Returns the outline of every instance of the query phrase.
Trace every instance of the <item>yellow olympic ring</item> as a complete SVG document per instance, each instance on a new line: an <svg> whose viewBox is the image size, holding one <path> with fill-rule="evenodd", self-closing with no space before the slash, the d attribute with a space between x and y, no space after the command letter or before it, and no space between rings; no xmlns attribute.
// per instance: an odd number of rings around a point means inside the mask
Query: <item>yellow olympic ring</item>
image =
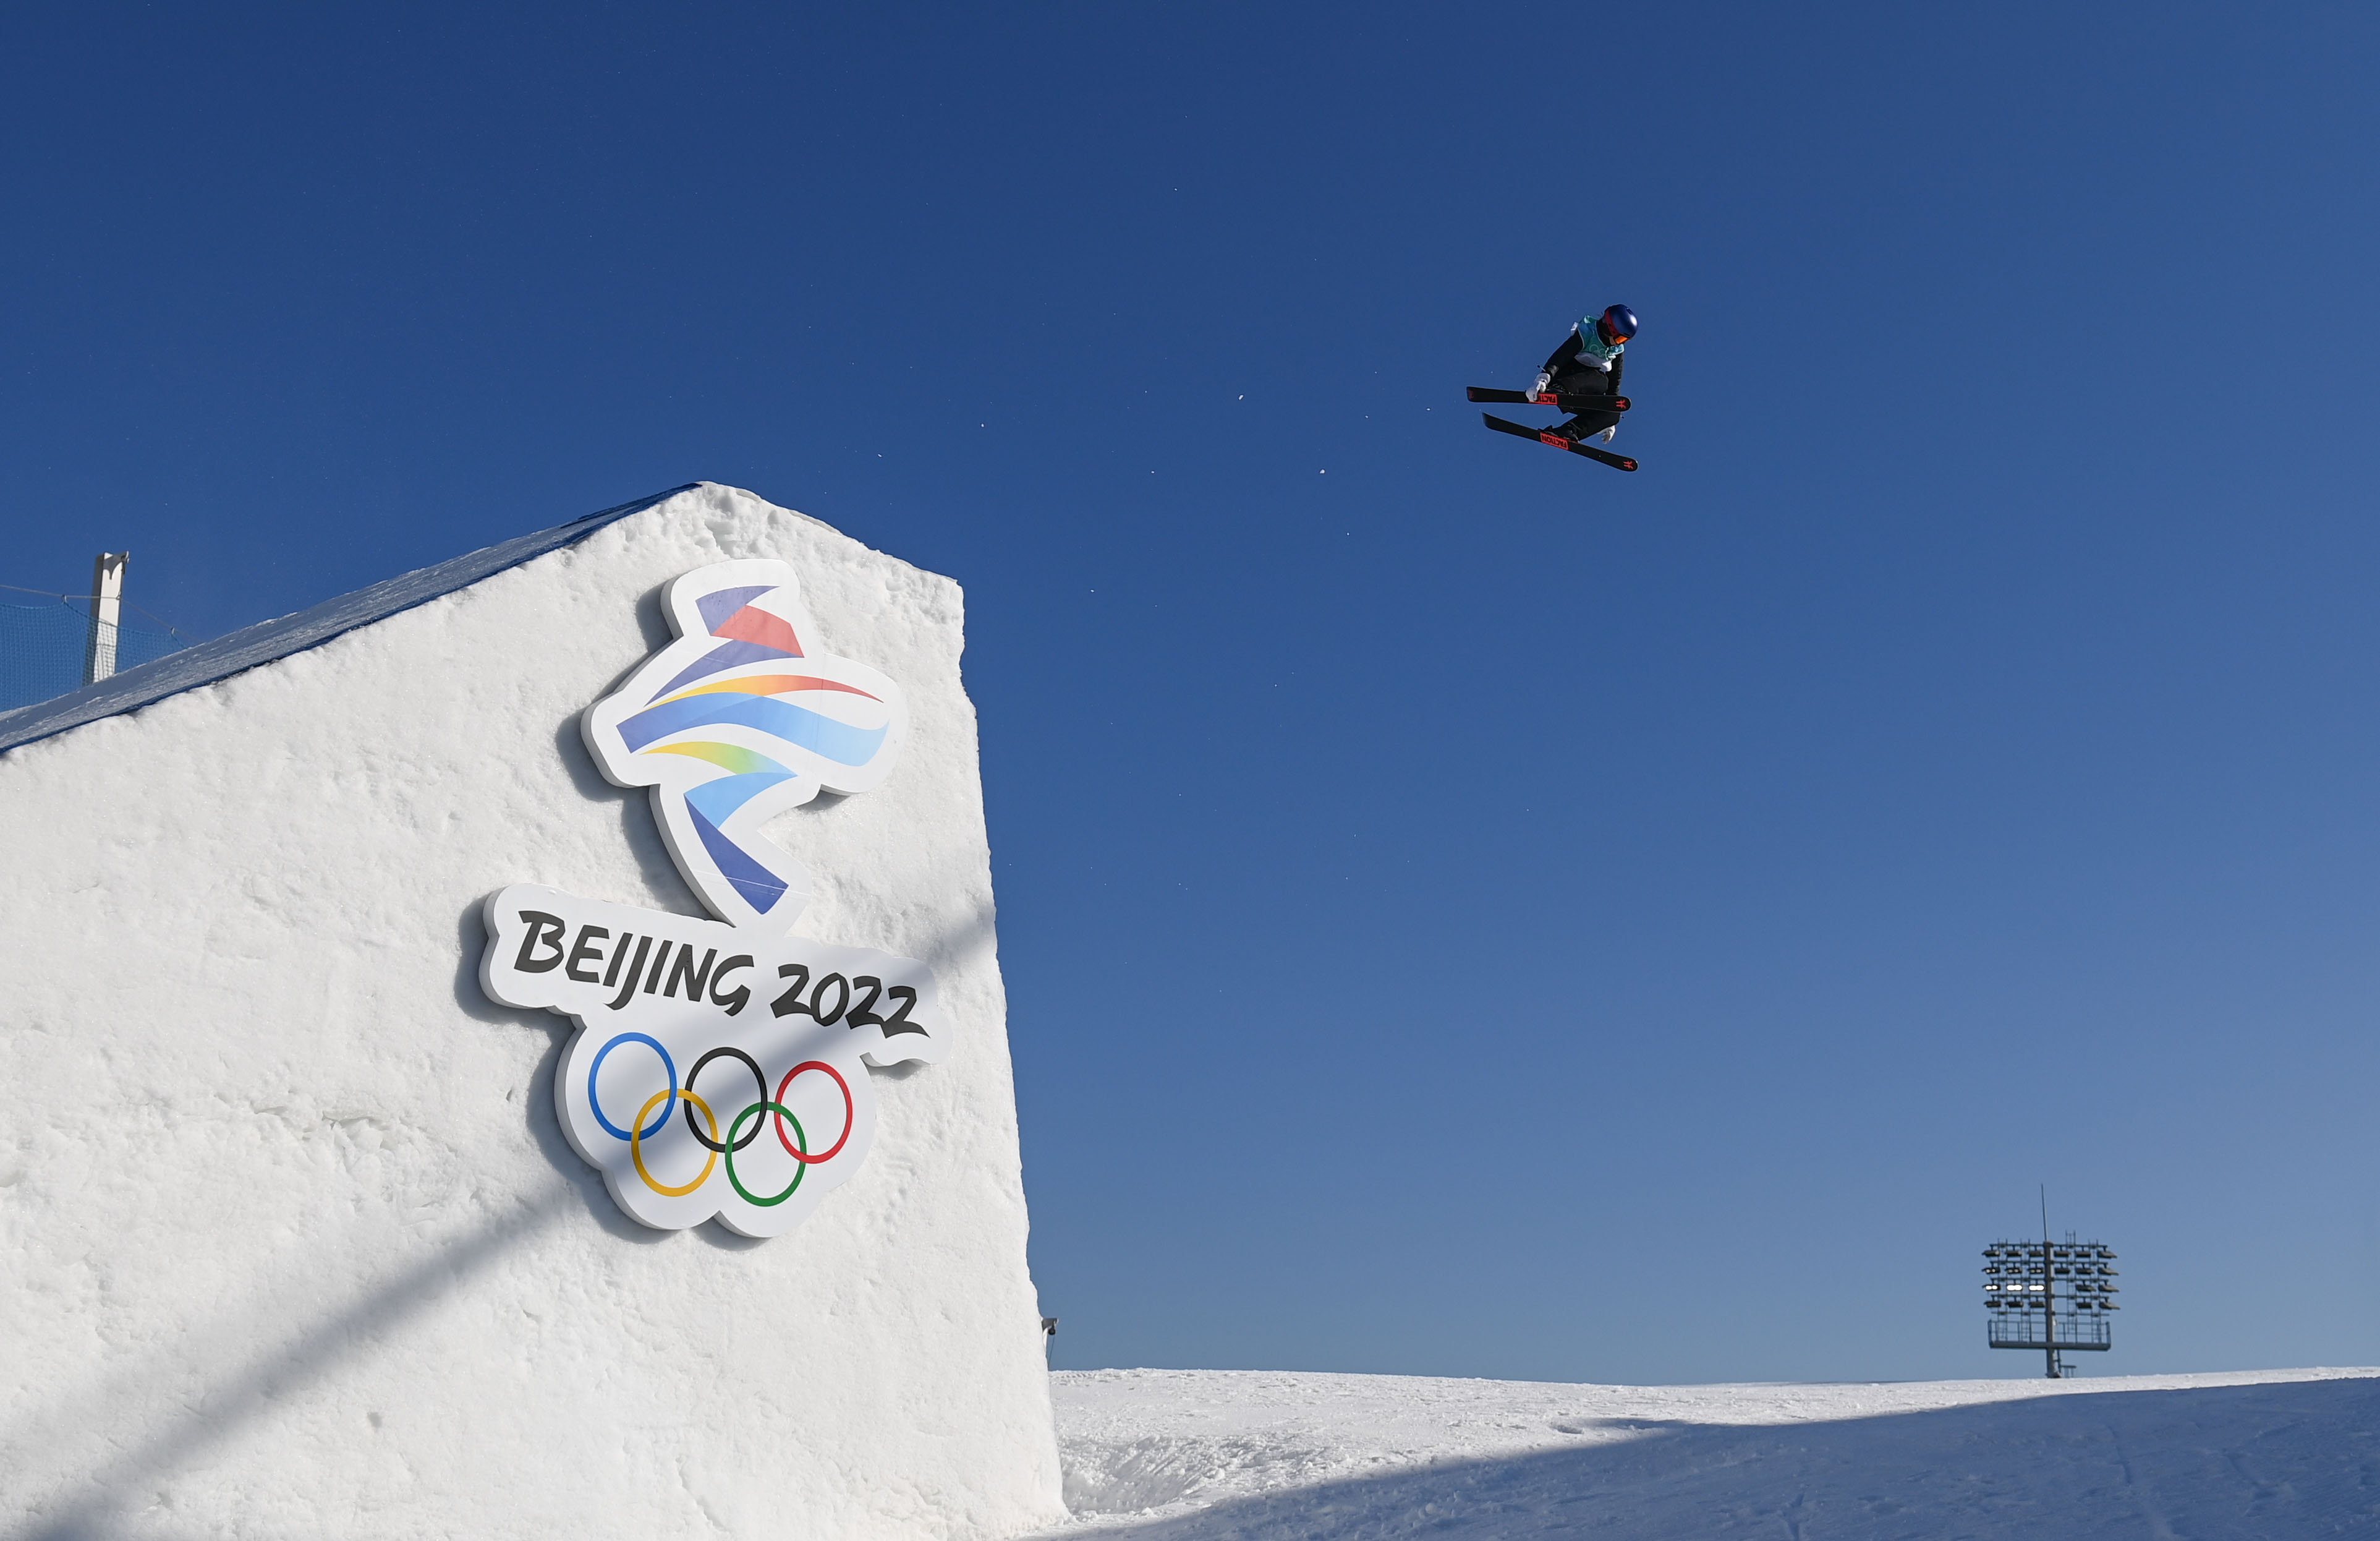
<svg viewBox="0 0 2380 1541"><path fill-rule="evenodd" d="M647 1100L630 1126L632 1160L638 1174L650 1189L664 1196L677 1197L692 1193L709 1179L719 1158L716 1148L710 1151L700 1173L695 1180L680 1187L663 1186L651 1177L641 1158L641 1127L656 1105L669 1100L671 1093L665 1090L654 1094ZM716 1146L720 1142L715 1117L706 1102L688 1089L679 1089L676 1095L699 1109L710 1125L711 1144Z"/></svg>

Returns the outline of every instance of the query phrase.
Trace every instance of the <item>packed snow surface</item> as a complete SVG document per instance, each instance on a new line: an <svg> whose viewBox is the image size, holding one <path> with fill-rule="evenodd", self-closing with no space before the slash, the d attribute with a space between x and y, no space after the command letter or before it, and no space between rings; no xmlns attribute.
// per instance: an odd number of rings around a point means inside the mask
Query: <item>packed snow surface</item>
<svg viewBox="0 0 2380 1541"><path fill-rule="evenodd" d="M1427 1535L1458 1541L1549 1536L1853 1538L2135 1536L2192 1541L2380 1535L2380 1369L2315 1369L2247 1374L1825 1385L1768 1384L1649 1388L1332 1374L1138 1370L1057 1373L1052 1383L1072 1521L1046 1536L1166 1541L1330 1541Z"/></svg>
<svg viewBox="0 0 2380 1541"><path fill-rule="evenodd" d="M123 676L103 690L0 719L0 1537L413 1541L733 1536L815 1541L1009 1535L1063 1517L1021 1169L959 587L747 493L707 484L474 553ZM650 1230L625 1216L555 1119L555 1075L577 1028L562 1015L495 1006L480 990L486 896L522 884L705 923L639 789L607 782L589 753L580 715L671 638L657 592L688 569L749 557L791 562L820 630L808 641L882 671L906 692L911 733L884 787L783 812L762 830L814 874L802 936L929 964L953 1035L944 1062L868 1072L878 1120L867 1162L791 1235L753 1242L713 1227Z"/></svg>

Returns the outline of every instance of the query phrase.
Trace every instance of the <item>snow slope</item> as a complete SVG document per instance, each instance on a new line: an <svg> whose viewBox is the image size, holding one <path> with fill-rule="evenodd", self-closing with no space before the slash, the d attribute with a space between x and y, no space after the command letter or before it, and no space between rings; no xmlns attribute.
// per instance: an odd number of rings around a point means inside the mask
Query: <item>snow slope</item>
<svg viewBox="0 0 2380 1541"><path fill-rule="evenodd" d="M455 558L1 720L0 800L0 1538L56 1541L98 1537L528 1541L728 1535L822 1541L1009 1535L1063 1517L1027 1230L959 587L748 494L708 483ZM497 1007L480 991L485 897L516 883L698 918L642 790L612 786L590 759L579 715L670 637L655 592L689 569L753 556L792 562L825 648L880 669L905 691L911 731L893 777L871 793L786 811L763 828L818 880L802 935L929 962L954 1039L943 1063L869 1072L879 1113L868 1161L790 1236L752 1242L719 1229L650 1230L626 1217L555 1119L556 1070L576 1029L564 1016Z"/></svg>
<svg viewBox="0 0 2380 1541"><path fill-rule="evenodd" d="M1147 1370L1058 1373L1052 1380L1072 1522L1045 1535L1160 1541L1329 1541L1427 1535L1462 1541L1547 1536L1854 1538L2133 1536L2209 1541L2380 1535L2380 1369L2317 1369L2246 1374L1851 1385L1759 1385L1643 1388L1352 1375Z"/></svg>

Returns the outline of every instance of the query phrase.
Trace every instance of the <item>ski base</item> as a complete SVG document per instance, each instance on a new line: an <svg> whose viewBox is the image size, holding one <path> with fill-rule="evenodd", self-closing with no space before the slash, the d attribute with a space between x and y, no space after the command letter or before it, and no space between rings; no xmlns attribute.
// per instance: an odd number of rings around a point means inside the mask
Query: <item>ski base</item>
<svg viewBox="0 0 2380 1541"><path fill-rule="evenodd" d="M1490 428L1518 436L1533 439L1553 447L1561 448L1622 471L1633 472L1638 469L1638 463L1634 459L1572 441L1550 430L1536 429L1483 412L1483 422Z"/></svg>
<svg viewBox="0 0 2380 1541"><path fill-rule="evenodd" d="M1626 412L1632 404L1627 397L1615 395L1571 395L1549 392L1528 392L1473 386L1466 389L1467 399L1474 402L1544 405L1575 413L1588 411Z"/></svg>

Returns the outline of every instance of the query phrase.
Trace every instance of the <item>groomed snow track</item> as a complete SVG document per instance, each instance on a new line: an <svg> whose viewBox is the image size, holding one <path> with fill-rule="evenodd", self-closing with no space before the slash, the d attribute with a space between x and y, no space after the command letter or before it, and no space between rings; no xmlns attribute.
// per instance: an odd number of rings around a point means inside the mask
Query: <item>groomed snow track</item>
<svg viewBox="0 0 2380 1541"><path fill-rule="evenodd" d="M1408 1536L1468 1541L1569 1536L1664 1541L1740 1536L1809 1541L1957 1538L2035 1541L2090 1536L2246 1541L2380 1535L2380 1369L2314 1370L2254 1374L1917 1383L1635 1388L1351 1375L1145 1371L1062 1372L1052 1378L1073 1523L1047 1535L1073 1541L1372 1541Z"/></svg>

